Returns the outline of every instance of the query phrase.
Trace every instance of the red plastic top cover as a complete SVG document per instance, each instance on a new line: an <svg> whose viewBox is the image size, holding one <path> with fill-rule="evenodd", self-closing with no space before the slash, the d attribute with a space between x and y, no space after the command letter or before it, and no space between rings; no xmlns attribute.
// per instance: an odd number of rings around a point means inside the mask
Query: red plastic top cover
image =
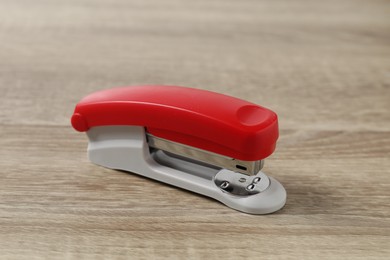
<svg viewBox="0 0 390 260"><path fill-rule="evenodd" d="M159 137L241 160L251 161L263 159L273 153L278 137L278 127L277 114L265 108L243 100L217 93L204 90L174 86L132 86L98 91L87 96L78 103L71 119L72 126L79 131L88 131L91 127L114 125L129 125L144 126L149 133Z"/></svg>

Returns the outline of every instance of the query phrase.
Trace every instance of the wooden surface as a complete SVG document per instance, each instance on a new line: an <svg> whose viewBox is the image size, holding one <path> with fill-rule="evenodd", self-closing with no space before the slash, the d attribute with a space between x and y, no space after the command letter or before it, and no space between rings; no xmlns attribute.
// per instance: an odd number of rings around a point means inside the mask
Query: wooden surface
<svg viewBox="0 0 390 260"><path fill-rule="evenodd" d="M249 1L219 0L182 1L176 0L154 1L96 1L0 0L0 259L268 259L287 258L302 259L388 259L390 251L390 6L388 1L339 0L323 1ZM192 86L224 93L252 101L273 109L279 115L281 135L276 152L267 160L264 171L282 182L288 193L287 204L280 212L264 216L247 215L230 209L213 200L131 174L106 169L91 164L86 157L87 138L70 127L69 119L78 100L90 92L115 86L145 84L151 83Z"/></svg>

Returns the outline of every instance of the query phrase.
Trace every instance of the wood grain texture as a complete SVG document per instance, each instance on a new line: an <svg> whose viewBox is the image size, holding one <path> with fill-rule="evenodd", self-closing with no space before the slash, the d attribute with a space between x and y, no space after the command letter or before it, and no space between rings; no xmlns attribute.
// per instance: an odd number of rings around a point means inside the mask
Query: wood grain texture
<svg viewBox="0 0 390 260"><path fill-rule="evenodd" d="M0 0L0 259L280 259L388 259L390 252L390 37L389 2L383 0L365 1L361 0L315 1L302 0L260 1L207 0L193 1L169 0L165 1L85 0L54 1ZM114 171L93 165L86 158L87 137L71 129L69 122L74 106L81 97L93 91L116 86L151 83L191 86L236 96L271 108L279 114L281 135L276 152L266 162L264 171L282 182L288 193L287 204L280 212L264 216L253 216L234 211L213 200L129 173Z"/></svg>

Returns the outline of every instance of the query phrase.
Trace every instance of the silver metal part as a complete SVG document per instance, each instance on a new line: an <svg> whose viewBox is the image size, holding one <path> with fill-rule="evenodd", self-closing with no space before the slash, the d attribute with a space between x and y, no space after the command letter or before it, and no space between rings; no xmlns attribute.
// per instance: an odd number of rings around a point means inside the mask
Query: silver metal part
<svg viewBox="0 0 390 260"><path fill-rule="evenodd" d="M263 165L263 160L253 161L246 161L240 160L204 150L200 149L190 146L171 141L151 135L150 133L146 133L148 144L150 147L158 149L199 161L216 166L230 170L236 172L251 176L256 174L262 169Z"/></svg>
<svg viewBox="0 0 390 260"><path fill-rule="evenodd" d="M261 178L259 177L257 177L253 179L253 183L256 184L259 182L260 182Z"/></svg>
<svg viewBox="0 0 390 260"><path fill-rule="evenodd" d="M246 190L251 191L253 191L255 188L255 184L251 183L253 184L248 185L246 188Z"/></svg>
<svg viewBox="0 0 390 260"><path fill-rule="evenodd" d="M249 176L226 169L216 169L207 165L198 162L183 156L179 156L154 148L151 154L153 159L160 164L175 169L179 170L183 173L183 177L190 175L200 177L208 180L215 185L226 194L240 197L245 196L252 196L260 193L266 190L270 184L269 178L261 171L253 176Z"/></svg>
<svg viewBox="0 0 390 260"><path fill-rule="evenodd" d="M225 181L221 183L220 188L223 189L227 189L229 186L229 182Z"/></svg>
<svg viewBox="0 0 390 260"><path fill-rule="evenodd" d="M216 174L214 178L214 183L223 191L230 194L234 195L243 196L247 196L257 194L264 191L268 188L270 184L270 180L264 173L260 172L254 176L248 176L242 177L242 174L233 172L228 170L222 170Z"/></svg>

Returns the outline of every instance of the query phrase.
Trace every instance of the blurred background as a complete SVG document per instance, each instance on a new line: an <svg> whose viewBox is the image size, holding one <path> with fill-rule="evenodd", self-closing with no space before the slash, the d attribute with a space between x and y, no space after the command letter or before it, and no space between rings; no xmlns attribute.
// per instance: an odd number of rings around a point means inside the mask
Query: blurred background
<svg viewBox="0 0 390 260"><path fill-rule="evenodd" d="M375 118L389 108L390 29L389 6L387 1L344 0L316 1L298 0L258 1L250 0L240 1L228 0L196 1L174 0L129 1L85 0L78 1L20 0L0 0L0 80L1 96L0 109L8 112L0 114L2 123L68 124L74 105L81 97L95 90L125 85L152 84L181 85L212 90L247 99L271 108L279 113L282 128L306 127L311 129L320 127L331 128L336 124L338 129L372 129L384 129L388 127L390 112L381 121Z"/></svg>
<svg viewBox="0 0 390 260"><path fill-rule="evenodd" d="M386 0L196 0L0 0L0 258L11 259L172 259L275 259L285 258L296 259L387 259L390 254L390 157L390 2ZM211 90L251 101L274 110L279 116L280 136L275 153L266 159L264 172L280 181L288 191L287 205L277 213L265 216L253 216L237 212L207 198L137 176L92 165L86 157L86 136L73 130L69 123L75 104L85 95L98 90L114 87L141 84L179 85Z"/></svg>

